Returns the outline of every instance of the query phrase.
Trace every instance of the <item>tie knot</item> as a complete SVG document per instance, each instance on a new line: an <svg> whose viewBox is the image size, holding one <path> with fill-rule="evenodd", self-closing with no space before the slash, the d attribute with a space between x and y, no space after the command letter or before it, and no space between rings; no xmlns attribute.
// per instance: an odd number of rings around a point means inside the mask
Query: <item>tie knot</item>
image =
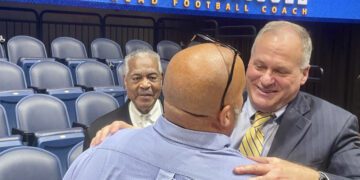
<svg viewBox="0 0 360 180"><path fill-rule="evenodd" d="M255 128L261 128L265 122L266 123L269 120L275 116L271 113L267 113L259 112L259 111L255 113L255 117L253 123L252 127L253 126Z"/></svg>

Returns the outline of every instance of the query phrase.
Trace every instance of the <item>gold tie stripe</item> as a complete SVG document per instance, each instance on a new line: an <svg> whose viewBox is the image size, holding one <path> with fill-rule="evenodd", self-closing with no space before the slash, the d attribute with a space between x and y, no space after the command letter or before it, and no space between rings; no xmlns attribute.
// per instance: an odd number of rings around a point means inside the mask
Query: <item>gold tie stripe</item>
<svg viewBox="0 0 360 180"><path fill-rule="evenodd" d="M242 154L246 156L252 156L257 157L261 155L263 149L264 137L262 130L263 125L270 119L274 116L273 115L268 113L264 113L259 112L255 113L255 118L252 125L246 132L244 136L240 145L239 149Z"/></svg>

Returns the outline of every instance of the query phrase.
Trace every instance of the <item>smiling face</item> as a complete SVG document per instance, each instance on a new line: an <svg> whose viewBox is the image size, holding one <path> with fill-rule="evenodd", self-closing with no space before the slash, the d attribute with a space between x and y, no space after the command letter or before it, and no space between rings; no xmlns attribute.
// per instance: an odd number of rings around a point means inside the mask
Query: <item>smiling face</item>
<svg viewBox="0 0 360 180"><path fill-rule="evenodd" d="M127 91L127 95L129 99L133 102L138 110L142 113L148 113L152 108L156 101L160 95L162 83L162 76L159 70L159 66L156 60L144 56L131 60L128 65L129 69L127 74L124 79L124 84Z"/></svg>
<svg viewBox="0 0 360 180"><path fill-rule="evenodd" d="M296 33L288 29L277 33L269 32L265 33L255 41L253 49L246 73L248 93L252 104L256 110L264 112L275 112L295 98L300 89L300 86L306 82L308 75L309 67L301 69L302 45L301 40Z"/></svg>

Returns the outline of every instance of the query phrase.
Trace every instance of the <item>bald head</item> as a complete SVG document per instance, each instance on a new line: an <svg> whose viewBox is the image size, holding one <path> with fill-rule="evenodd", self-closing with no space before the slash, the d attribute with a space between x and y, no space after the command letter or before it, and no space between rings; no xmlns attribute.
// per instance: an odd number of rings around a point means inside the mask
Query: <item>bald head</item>
<svg viewBox="0 0 360 180"><path fill-rule="evenodd" d="M168 104L176 108L177 110L186 112L191 114L205 116L217 117L222 107L220 107L222 95L224 93L234 56L234 52L230 49L214 44L209 43L192 46L179 52L172 58L167 68L167 73L164 80L163 91L165 100L165 104ZM241 95L245 83L244 66L241 58L237 56L234 71L233 78L226 95L225 101L224 105L240 106L238 105L243 102L237 102L239 93Z"/></svg>

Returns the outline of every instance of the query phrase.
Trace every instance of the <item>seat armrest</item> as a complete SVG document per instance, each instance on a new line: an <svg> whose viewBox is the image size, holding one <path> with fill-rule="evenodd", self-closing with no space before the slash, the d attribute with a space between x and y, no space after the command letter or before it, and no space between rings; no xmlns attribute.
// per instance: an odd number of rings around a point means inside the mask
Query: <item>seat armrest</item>
<svg viewBox="0 0 360 180"><path fill-rule="evenodd" d="M30 86L28 87L32 89L37 93L44 94L48 94L47 90L45 89L39 88L34 86Z"/></svg>
<svg viewBox="0 0 360 180"><path fill-rule="evenodd" d="M22 130L16 128L12 128L11 134L14 135L20 135L22 138L22 142L26 143L26 145L32 145L30 146L34 145L35 138L35 134L31 132L26 132Z"/></svg>
<svg viewBox="0 0 360 180"><path fill-rule="evenodd" d="M94 87L90 87L83 85L76 84L75 87L80 87L86 92L90 91L94 91Z"/></svg>
<svg viewBox="0 0 360 180"><path fill-rule="evenodd" d="M80 127L85 130L89 127L84 124L76 122L73 122L72 125L72 127Z"/></svg>

